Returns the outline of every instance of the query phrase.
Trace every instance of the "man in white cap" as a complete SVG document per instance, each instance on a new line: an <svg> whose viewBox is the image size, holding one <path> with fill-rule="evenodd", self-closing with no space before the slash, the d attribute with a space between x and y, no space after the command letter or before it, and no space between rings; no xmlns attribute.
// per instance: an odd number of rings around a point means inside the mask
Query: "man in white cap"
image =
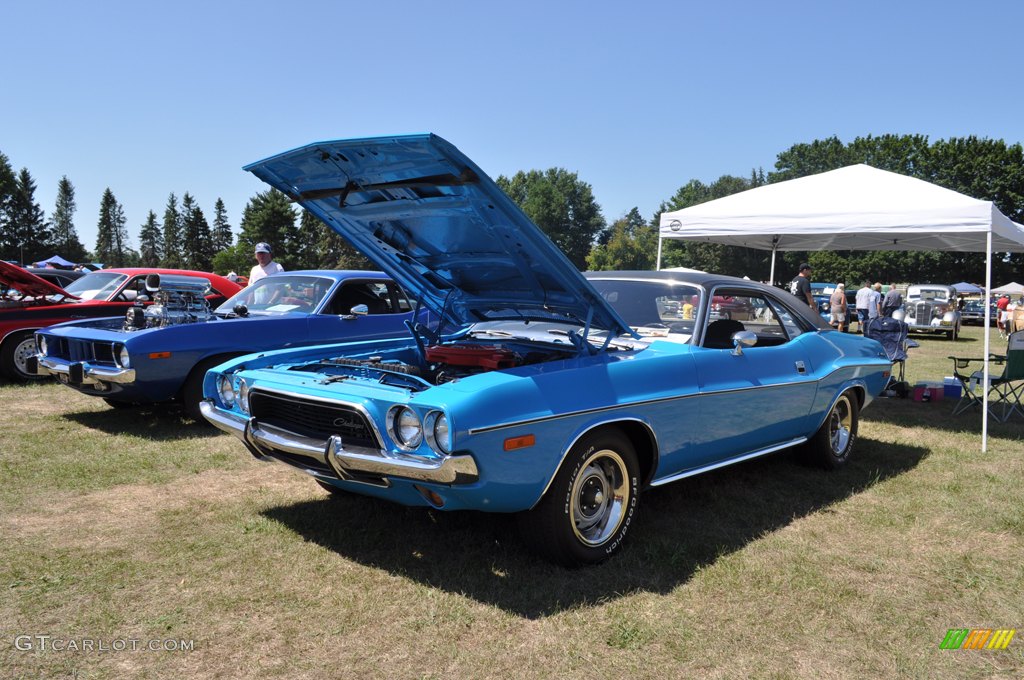
<svg viewBox="0 0 1024 680"><path fill-rule="evenodd" d="M260 242L256 244L254 254L258 264L252 267L248 281L250 285L267 276L285 271L281 265L273 261L272 251L268 243L264 242Z"/></svg>

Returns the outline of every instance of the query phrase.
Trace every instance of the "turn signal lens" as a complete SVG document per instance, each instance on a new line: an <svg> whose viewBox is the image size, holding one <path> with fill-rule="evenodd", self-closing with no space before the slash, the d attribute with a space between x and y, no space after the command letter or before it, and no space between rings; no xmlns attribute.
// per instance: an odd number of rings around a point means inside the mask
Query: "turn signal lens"
<svg viewBox="0 0 1024 680"><path fill-rule="evenodd" d="M535 446L536 440L535 435L531 434L507 439L504 442L504 451L510 451Z"/></svg>

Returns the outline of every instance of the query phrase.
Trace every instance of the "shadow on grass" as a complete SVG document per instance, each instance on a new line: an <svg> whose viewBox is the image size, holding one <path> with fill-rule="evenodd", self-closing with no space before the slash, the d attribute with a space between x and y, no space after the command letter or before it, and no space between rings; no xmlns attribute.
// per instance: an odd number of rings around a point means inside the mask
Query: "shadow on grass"
<svg viewBox="0 0 1024 680"><path fill-rule="evenodd" d="M110 407L102 411L85 411L65 413L61 417L89 428L116 435L135 434L157 441L170 441L219 435L221 433L206 421L198 422L191 419L179 404L160 404L117 408Z"/></svg>
<svg viewBox="0 0 1024 680"><path fill-rule="evenodd" d="M973 433L979 436L979 444L982 428L981 407L974 407L956 415L951 414L960 399L945 399L935 402L917 402L912 399L894 399L877 399L872 406L861 413L861 421L885 423L901 427L921 427L953 433ZM1024 440L1024 418L1015 413L1006 423L1001 423L990 415L988 426L989 436L1012 440Z"/></svg>
<svg viewBox="0 0 1024 680"><path fill-rule="evenodd" d="M537 618L601 602L635 591L666 593L687 582L697 570L800 517L823 510L886 479L914 468L928 454L925 448L860 439L854 460L844 469L830 473L797 465L786 453L722 469L645 492L641 497L640 516L622 554L601 565L572 571L553 566L529 553L517 535L513 516L468 512L447 513L399 506L371 498L345 495L266 509L262 514L287 526L302 537L357 562L443 590L467 596L522 617Z"/></svg>

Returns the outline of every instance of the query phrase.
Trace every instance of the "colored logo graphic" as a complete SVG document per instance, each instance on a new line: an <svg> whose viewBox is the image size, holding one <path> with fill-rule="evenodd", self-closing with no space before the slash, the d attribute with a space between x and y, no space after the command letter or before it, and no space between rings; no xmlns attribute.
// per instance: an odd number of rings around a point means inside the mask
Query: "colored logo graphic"
<svg viewBox="0 0 1024 680"><path fill-rule="evenodd" d="M1015 633L1015 629L963 629L949 629L945 637L940 645L940 649L1006 649Z"/></svg>

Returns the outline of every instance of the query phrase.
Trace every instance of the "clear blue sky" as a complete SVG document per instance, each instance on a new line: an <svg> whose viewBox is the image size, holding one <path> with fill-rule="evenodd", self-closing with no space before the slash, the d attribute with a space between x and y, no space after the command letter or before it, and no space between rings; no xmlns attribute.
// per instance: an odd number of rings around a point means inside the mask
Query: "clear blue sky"
<svg viewBox="0 0 1024 680"><path fill-rule="evenodd" d="M794 144L834 135L847 142L862 134L921 133L935 139L974 134L1015 143L1024 140L1024 58L1019 44L1024 2L996 1L633 2L414 2L282 1L59 2L4 2L0 34L6 66L0 90L0 149L17 169L27 167L38 184L36 198L48 216L53 210L58 179L67 174L77 190L76 228L86 247L93 249L101 194L109 186L125 209L133 247L149 209L161 217L168 194L192 193L211 221L214 201L223 197L236 232L245 202L266 186L239 168L249 162L317 140L424 132L436 132L456 145L492 176L562 166L590 184L609 223L636 205L646 219L686 181L773 168L776 154Z"/></svg>

